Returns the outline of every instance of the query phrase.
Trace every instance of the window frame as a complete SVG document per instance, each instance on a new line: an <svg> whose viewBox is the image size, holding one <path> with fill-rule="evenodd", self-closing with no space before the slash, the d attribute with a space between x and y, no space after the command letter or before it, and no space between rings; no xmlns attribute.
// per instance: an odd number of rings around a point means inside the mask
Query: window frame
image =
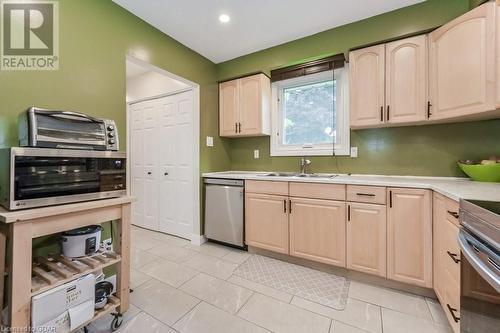
<svg viewBox="0 0 500 333"><path fill-rule="evenodd" d="M334 77L337 82L336 90L337 132L337 138L338 142L334 144L308 145L283 145L281 137L281 133L283 126L283 111L281 104L284 89L294 87L325 81L332 78L332 70L326 71L281 81L277 81L272 84L272 88L271 127L272 127L270 156L346 156L350 155L350 135L349 120L348 89L349 85L348 78L348 68L345 66L334 70Z"/></svg>

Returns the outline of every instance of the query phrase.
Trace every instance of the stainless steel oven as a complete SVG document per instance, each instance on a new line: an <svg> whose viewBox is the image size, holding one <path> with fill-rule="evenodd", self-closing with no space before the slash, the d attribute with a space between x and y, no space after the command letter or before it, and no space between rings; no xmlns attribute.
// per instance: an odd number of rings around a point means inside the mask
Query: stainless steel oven
<svg viewBox="0 0 500 333"><path fill-rule="evenodd" d="M500 332L500 203L485 201L462 201L460 203L460 217L461 229L459 235L459 242L461 250L461 287L460 310L460 331L470 333L489 333Z"/></svg>
<svg viewBox="0 0 500 333"><path fill-rule="evenodd" d="M72 150L66 149L18 148L0 149L0 197L1 203L6 209L13 210L115 197L126 195L126 154L122 152Z"/></svg>

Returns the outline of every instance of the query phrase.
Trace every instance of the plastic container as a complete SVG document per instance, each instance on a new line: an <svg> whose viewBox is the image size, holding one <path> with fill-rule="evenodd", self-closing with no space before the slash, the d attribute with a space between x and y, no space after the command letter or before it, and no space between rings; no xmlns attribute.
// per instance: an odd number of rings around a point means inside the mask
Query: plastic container
<svg viewBox="0 0 500 333"><path fill-rule="evenodd" d="M500 163L486 165L476 164L472 165L464 164L457 162L462 171L469 176L472 180L476 181L485 182L500 182Z"/></svg>

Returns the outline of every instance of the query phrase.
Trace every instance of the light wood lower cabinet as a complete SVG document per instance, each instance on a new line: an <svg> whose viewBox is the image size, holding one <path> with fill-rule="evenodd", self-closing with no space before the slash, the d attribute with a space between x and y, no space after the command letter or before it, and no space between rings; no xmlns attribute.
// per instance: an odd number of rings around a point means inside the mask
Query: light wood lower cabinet
<svg viewBox="0 0 500 333"><path fill-rule="evenodd" d="M370 274L386 277L386 205L380 205L361 203L353 203L349 202L347 207L348 211L347 234L347 268Z"/></svg>
<svg viewBox="0 0 500 333"><path fill-rule="evenodd" d="M288 237L289 233L287 208L288 200L288 196L282 196L251 193L247 193L245 200L245 222L246 244L268 250L286 254L289 254L289 241Z"/></svg>
<svg viewBox="0 0 500 333"><path fill-rule="evenodd" d="M431 191L420 189L396 188L388 188L388 198L389 206L387 210L387 278L423 287L432 287L432 230Z"/></svg>
<svg viewBox="0 0 500 333"><path fill-rule="evenodd" d="M435 192L433 198L433 266L434 290L441 304L451 326L456 333L460 331L459 323L455 319L460 317L460 268L461 264L460 251L458 240L459 229L455 222L454 214L458 211L458 203L447 198Z"/></svg>
<svg viewBox="0 0 500 333"><path fill-rule="evenodd" d="M346 266L346 247L345 238L346 230L345 207L345 202L326 200L296 198L292 197L290 205L290 255L333 265L344 267Z"/></svg>
<svg viewBox="0 0 500 333"><path fill-rule="evenodd" d="M340 189L338 184L320 184L322 189L292 183L248 180L246 184L245 228L247 245L323 263L329 264L383 277L418 286L430 288L433 286L432 247L432 191L421 189L347 186ZM352 201L336 200L310 197L310 195L328 194L328 198L345 198L345 192ZM448 221L449 217L441 213L440 218L452 228L457 228L455 224ZM445 244L452 243L453 237L443 237L435 241ZM443 203L442 212L456 210L454 206ZM365 203L366 197L386 204ZM456 268L452 267L447 270L453 274L458 274ZM437 263L445 260L438 256ZM386 190L387 198L381 197ZM442 230L445 234L451 231ZM438 292L443 294L447 291Z"/></svg>

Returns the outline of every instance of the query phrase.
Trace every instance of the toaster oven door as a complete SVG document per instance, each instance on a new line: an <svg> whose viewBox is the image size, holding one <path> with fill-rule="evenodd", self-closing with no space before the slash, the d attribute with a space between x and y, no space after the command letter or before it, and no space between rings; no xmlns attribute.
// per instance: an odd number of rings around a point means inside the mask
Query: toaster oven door
<svg viewBox="0 0 500 333"><path fill-rule="evenodd" d="M32 110L30 116L31 128L32 146L36 147L55 148L83 149L102 150L106 150L106 131L104 121L75 112L39 110Z"/></svg>
<svg viewBox="0 0 500 333"><path fill-rule="evenodd" d="M81 156L14 156L13 193L13 209L38 207L56 204L114 197L126 194L126 158L84 156L86 152L82 152Z"/></svg>

